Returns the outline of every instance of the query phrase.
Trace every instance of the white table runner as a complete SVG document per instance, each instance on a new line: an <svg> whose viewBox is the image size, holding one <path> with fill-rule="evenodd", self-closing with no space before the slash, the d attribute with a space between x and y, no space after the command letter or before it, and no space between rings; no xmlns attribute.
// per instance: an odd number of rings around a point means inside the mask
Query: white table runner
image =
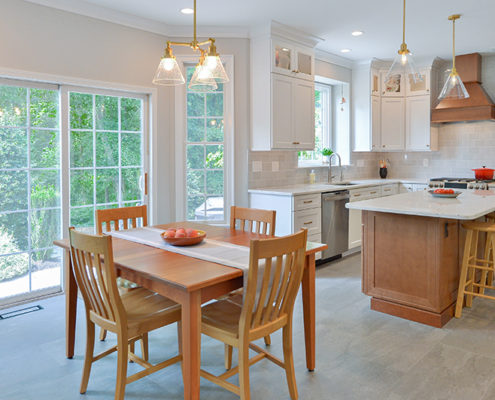
<svg viewBox="0 0 495 400"><path fill-rule="evenodd" d="M244 284L247 285L247 272L249 268L249 248L225 242L205 238L202 243L192 246L173 246L166 243L159 235L165 230L148 227L143 227L126 230L107 232L111 236L154 247L191 257L224 265L237 268L243 270L244 276Z"/></svg>

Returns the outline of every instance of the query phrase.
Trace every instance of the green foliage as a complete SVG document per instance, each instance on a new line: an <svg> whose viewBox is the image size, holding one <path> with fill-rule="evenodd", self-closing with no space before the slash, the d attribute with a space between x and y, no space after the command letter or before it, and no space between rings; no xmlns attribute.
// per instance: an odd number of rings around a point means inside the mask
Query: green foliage
<svg viewBox="0 0 495 400"><path fill-rule="evenodd" d="M16 255L4 256L0 256L0 282L7 280L26 274L28 270L27 254L14 254ZM19 248L16 246L14 237L0 226L0 254L6 254L20 252Z"/></svg>
<svg viewBox="0 0 495 400"><path fill-rule="evenodd" d="M321 150L321 154L324 156L331 156L333 154L333 150L332 150L329 148L324 148Z"/></svg>

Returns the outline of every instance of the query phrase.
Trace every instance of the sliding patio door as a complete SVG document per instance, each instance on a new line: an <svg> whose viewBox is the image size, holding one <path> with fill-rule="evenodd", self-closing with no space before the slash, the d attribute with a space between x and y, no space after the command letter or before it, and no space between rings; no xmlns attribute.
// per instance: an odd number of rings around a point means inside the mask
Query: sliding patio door
<svg viewBox="0 0 495 400"><path fill-rule="evenodd" d="M95 232L95 209L132 206L147 203L147 183L148 161L146 148L148 144L147 129L148 96L95 89L68 87L0 79L0 306L62 291L62 251L53 245L53 241L66 236L68 227L72 226L91 233Z"/></svg>

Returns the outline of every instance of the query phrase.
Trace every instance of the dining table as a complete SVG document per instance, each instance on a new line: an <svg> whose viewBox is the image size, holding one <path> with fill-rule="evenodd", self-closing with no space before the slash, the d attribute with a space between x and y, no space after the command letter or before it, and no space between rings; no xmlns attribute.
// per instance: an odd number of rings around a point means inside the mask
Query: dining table
<svg viewBox="0 0 495 400"><path fill-rule="evenodd" d="M185 400L196 400L200 398L200 358L201 336L201 305L231 292L243 286L243 271L240 269L172 252L127 240L113 237L112 241L115 267L119 276L173 300L181 305L182 329L182 365ZM315 254L327 248L325 244L307 242L305 265L302 283L302 295L306 361L307 370L314 371L316 362L315 353ZM68 238L54 241L54 244L64 249L64 285L66 304L66 356L71 359L74 354L78 290L70 259L70 246ZM206 231L207 238L248 247L252 239L264 239L272 236L233 229L227 227L203 224L194 222L176 222L153 227L165 230L169 228L191 228Z"/></svg>

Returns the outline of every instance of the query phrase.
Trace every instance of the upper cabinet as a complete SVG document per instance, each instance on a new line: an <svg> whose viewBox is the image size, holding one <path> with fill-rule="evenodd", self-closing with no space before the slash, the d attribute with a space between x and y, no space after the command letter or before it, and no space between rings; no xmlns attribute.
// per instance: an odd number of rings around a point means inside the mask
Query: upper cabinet
<svg viewBox="0 0 495 400"><path fill-rule="evenodd" d="M314 51L308 48L304 48L282 41L276 39L272 39L272 72L309 80L314 80Z"/></svg>
<svg viewBox="0 0 495 400"><path fill-rule="evenodd" d="M254 31L251 40L251 150L313 150L315 146L314 123L315 106L314 101L314 46L318 43L319 39L278 23L272 22L271 24Z"/></svg>
<svg viewBox="0 0 495 400"><path fill-rule="evenodd" d="M437 96L436 83L439 60L435 59L430 65L419 69L422 80L413 81L412 76L405 73L399 73L386 78L390 64L379 60L374 59L368 63L364 64L353 70L353 144L353 151L428 151L437 150L438 136L438 129L430 124L431 109Z"/></svg>

